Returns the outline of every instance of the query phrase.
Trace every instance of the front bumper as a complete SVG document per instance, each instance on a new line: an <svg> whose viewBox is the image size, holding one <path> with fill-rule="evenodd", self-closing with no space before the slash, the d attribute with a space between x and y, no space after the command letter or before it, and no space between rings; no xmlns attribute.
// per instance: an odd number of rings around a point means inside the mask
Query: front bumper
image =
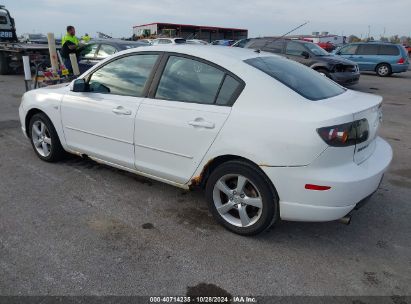
<svg viewBox="0 0 411 304"><path fill-rule="evenodd" d="M331 167L321 165L321 156L312 164L302 167L262 167L263 170L272 181L278 193L280 200L280 217L285 220L302 221L330 221L339 219L349 213L360 201L369 196L377 190L382 178L392 159L392 150L389 144L381 138L376 138L376 147L374 153L365 161L359 165L353 162ZM331 186L331 189L324 191L305 190L305 184L310 184Z"/></svg>
<svg viewBox="0 0 411 304"><path fill-rule="evenodd" d="M331 78L336 82L342 85L346 85L345 86L349 85L353 85L358 83L360 78L360 73L358 72L355 73L351 72L333 72L335 73L330 73Z"/></svg>
<svg viewBox="0 0 411 304"><path fill-rule="evenodd" d="M26 138L28 137L27 135L25 123L25 114L26 114L23 108L22 103L19 107L19 117L21 125L21 129Z"/></svg>

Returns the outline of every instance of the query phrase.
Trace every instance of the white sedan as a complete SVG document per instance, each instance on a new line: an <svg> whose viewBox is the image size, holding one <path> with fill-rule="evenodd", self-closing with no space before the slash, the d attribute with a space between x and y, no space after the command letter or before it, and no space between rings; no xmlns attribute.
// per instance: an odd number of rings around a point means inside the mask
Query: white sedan
<svg viewBox="0 0 411 304"><path fill-rule="evenodd" d="M345 218L362 201L376 191L392 158L392 148L377 133L381 118L381 97L352 91L344 88L309 68L276 55L247 49L231 48L207 48L191 45L142 47L118 53L95 66L69 85L44 88L25 93L19 109L22 128L40 159L51 162L59 161L68 152L87 156L97 161L186 189L204 187L211 214L225 227L238 234L249 235L260 233L281 219L297 221L330 221Z"/></svg>

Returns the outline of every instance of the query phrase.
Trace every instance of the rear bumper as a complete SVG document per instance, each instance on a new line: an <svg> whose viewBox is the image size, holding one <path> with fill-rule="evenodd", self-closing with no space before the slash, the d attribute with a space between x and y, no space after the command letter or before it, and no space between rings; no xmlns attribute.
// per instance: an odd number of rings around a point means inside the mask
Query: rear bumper
<svg viewBox="0 0 411 304"><path fill-rule="evenodd" d="M392 72L395 73L399 73L408 71L409 64L395 64L391 66L392 68Z"/></svg>
<svg viewBox="0 0 411 304"><path fill-rule="evenodd" d="M280 199L280 217L285 220L302 221L329 221L336 220L344 216L354 209L358 203L372 194L377 190L382 178L392 159L392 150L389 144L381 138L377 138L375 151L368 159L359 165L353 162L332 167L328 166L321 166L321 155L313 164L303 167L264 167L262 168L271 180L276 188ZM325 191L305 190L305 184L311 184L329 186L332 188Z"/></svg>

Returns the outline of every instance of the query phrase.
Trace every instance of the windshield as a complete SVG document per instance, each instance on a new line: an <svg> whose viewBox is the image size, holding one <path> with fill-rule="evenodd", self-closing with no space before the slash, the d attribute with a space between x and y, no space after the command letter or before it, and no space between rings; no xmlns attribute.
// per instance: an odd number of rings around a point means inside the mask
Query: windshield
<svg viewBox="0 0 411 304"><path fill-rule="evenodd" d="M329 53L317 45L313 43L304 43L304 46L309 49L312 53L318 56L326 56L330 55Z"/></svg>
<svg viewBox="0 0 411 304"><path fill-rule="evenodd" d="M245 60L246 63L258 69L279 81L297 93L310 100L321 100L339 95L345 92L345 89L319 73L299 63L279 57L258 57Z"/></svg>
<svg viewBox="0 0 411 304"><path fill-rule="evenodd" d="M186 40L184 39L176 39L174 40L176 44L182 44L186 43Z"/></svg>

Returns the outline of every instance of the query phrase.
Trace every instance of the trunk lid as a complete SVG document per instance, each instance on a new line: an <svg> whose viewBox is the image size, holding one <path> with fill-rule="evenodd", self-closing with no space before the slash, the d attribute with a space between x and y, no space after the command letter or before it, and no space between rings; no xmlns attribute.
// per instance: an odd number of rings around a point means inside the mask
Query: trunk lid
<svg viewBox="0 0 411 304"><path fill-rule="evenodd" d="M375 149L375 140L377 136L380 123L382 119L382 113L381 109L382 101L382 97L373 94L363 93L347 90L347 92L332 98L320 101L322 105L341 111L345 114L351 113L353 116L353 121L366 119L368 123L368 132L369 132L367 140L356 145L354 150L353 161L358 164L363 162L372 155Z"/></svg>

